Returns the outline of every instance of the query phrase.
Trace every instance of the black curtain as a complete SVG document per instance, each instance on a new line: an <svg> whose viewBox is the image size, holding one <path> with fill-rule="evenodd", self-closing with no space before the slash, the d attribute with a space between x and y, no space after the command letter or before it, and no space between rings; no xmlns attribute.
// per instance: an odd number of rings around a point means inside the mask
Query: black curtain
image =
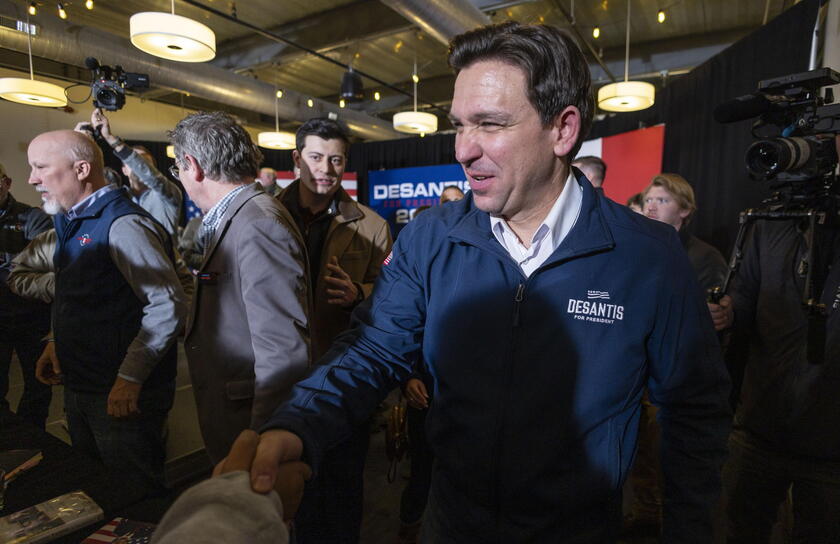
<svg viewBox="0 0 840 544"><path fill-rule="evenodd" d="M688 75L673 82L663 94L663 117L666 123L662 171L679 173L693 184L699 209L690 226L697 236L713 244L727 255L732 246L737 228L738 212L756 206L769 195L764 184L750 180L746 173L744 153L752 141L750 120L724 125L715 122L712 116L715 106L726 100L756 91L760 80L788 74L807 71L813 29L820 0L808 0L795 6L695 69Z"/></svg>

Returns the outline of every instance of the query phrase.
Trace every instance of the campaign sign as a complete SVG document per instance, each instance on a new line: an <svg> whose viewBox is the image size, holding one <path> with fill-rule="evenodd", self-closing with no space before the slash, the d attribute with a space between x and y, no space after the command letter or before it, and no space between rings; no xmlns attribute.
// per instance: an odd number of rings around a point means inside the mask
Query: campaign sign
<svg viewBox="0 0 840 544"><path fill-rule="evenodd" d="M395 236L414 216L418 207L425 206L435 206L439 204L441 192L448 186L457 186L465 192L470 189L463 170L459 164L446 165L373 171L368 171L369 206L388 221Z"/></svg>

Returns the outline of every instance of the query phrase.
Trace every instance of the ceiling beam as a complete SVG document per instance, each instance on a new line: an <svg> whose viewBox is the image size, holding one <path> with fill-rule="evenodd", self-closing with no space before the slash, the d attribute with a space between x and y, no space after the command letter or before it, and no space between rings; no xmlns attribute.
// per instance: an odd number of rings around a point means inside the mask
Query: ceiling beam
<svg viewBox="0 0 840 544"><path fill-rule="evenodd" d="M400 15L377 0L361 0L356 2L292 22L267 29L270 33L282 36L289 40L321 53L352 44L357 41L407 30L412 26ZM239 72L287 62L287 58L296 58L308 54L290 45L269 40L259 34L222 42L217 49L217 57L211 62L220 67ZM360 18L359 13L366 14Z"/></svg>

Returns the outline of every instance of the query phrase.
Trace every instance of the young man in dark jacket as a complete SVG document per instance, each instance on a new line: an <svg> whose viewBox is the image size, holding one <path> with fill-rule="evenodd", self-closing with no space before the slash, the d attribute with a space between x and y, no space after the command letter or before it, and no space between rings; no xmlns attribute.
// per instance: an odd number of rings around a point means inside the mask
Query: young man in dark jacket
<svg viewBox="0 0 840 544"><path fill-rule="evenodd" d="M586 180L571 175L570 165L590 124L594 109L588 64L570 36L556 28L505 23L468 32L453 39L449 61L457 75L450 117L456 130L455 155L464 168L472 190L464 200L428 210L402 231L370 297L354 311L354 330L338 339L313 375L296 386L291 400L280 407L264 429L251 472L255 490L268 492L280 463L303 457L316 471L325 450L348 435L354 424L370 414L388 391L409 376L412 362L421 355L432 373L434 398L427 420L428 438L436 460L422 534L428 542L606 542L614 538L620 525L622 483L633 458L643 386L660 409L666 501L663 535L666 542L710 542L711 512L719 493L719 471L729 427L728 380L706 305L674 229L640 216L598 195Z"/></svg>

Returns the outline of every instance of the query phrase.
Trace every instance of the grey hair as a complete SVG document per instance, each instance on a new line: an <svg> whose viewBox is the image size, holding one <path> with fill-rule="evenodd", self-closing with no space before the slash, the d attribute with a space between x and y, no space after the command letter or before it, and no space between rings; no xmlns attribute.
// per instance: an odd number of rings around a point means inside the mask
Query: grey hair
<svg viewBox="0 0 840 544"><path fill-rule="evenodd" d="M173 130L167 133L174 147L177 163L183 164L184 155L188 154L194 157L204 171L205 175L212 180L225 183L241 183L253 179L264 156L243 128L231 115L221 112L199 112L190 115L180 121Z"/></svg>
<svg viewBox="0 0 840 544"><path fill-rule="evenodd" d="M104 160L102 151L93 139L88 135L77 132L76 131L65 149L66 156L73 162L80 161L88 162L94 170L102 172L104 168Z"/></svg>

